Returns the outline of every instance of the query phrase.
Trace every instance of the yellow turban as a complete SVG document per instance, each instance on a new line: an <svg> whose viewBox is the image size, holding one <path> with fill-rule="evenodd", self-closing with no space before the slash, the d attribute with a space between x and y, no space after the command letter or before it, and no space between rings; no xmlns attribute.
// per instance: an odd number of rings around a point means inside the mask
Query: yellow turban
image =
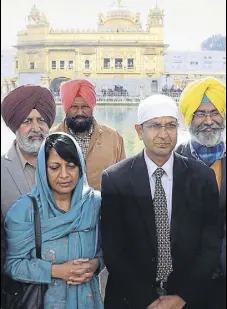
<svg viewBox="0 0 227 309"><path fill-rule="evenodd" d="M193 117L193 113L197 110L201 103L205 94L210 101L217 109L223 118L226 119L226 86L221 82L215 78L211 77L206 78L200 79L187 85L183 91L180 98L179 103L179 108L182 115L185 121L186 125L190 126Z"/></svg>

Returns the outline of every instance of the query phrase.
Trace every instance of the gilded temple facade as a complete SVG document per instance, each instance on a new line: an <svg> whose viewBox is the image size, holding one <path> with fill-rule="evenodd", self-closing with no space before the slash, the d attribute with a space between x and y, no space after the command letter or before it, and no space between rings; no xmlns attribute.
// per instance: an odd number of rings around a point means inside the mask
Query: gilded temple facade
<svg viewBox="0 0 227 309"><path fill-rule="evenodd" d="M134 13L123 5L121 0L118 0L109 11L99 14L98 19L97 30L76 30L52 29L45 15L33 6L27 20L26 29L18 33L17 50L15 61L16 72L18 77L18 85L29 83L40 84L47 87L57 93L61 82L72 79L87 78L94 83L98 96L109 92L114 94L118 92L132 96L146 96L153 92L159 91L159 86L160 77L163 72L163 55L168 46L163 42L164 12L158 6L148 11L146 30L141 27L140 13Z"/></svg>
<svg viewBox="0 0 227 309"><path fill-rule="evenodd" d="M96 88L97 94L101 101L103 97L109 98L122 96L122 101L126 97L138 100L145 98L151 94L169 90L179 90L177 94L191 81L211 75L226 83L226 57L225 52L215 51L202 51L190 52L168 51L163 39L164 23L164 12L157 5L148 11L146 26L142 27L140 13L135 13L124 6L121 0L116 0L114 5L107 11L99 14L96 29L91 30L71 29L53 29L45 15L34 5L27 18L25 30L18 32L17 43L14 47L16 52L15 61L15 74L12 73L11 65L13 61L12 55L2 53L1 88L2 97L17 86L29 83L46 86L59 98L59 88L61 83L68 80L86 78L92 81Z"/></svg>

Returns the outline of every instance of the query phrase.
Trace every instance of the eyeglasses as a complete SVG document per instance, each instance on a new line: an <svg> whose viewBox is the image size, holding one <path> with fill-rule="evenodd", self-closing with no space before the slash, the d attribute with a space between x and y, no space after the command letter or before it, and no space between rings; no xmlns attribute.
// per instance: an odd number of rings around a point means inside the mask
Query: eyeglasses
<svg viewBox="0 0 227 309"><path fill-rule="evenodd" d="M215 119L216 117L216 119L221 117L221 114L217 111L198 111L194 113L193 116L200 119L204 119L208 117L209 116L213 119Z"/></svg>
<svg viewBox="0 0 227 309"><path fill-rule="evenodd" d="M144 124L143 126L153 131L154 132L158 132L163 128L165 128L166 131L170 133L171 133L177 130L177 129L179 125L180 124L173 122L175 123L168 123L164 125L162 125L159 123L154 123Z"/></svg>

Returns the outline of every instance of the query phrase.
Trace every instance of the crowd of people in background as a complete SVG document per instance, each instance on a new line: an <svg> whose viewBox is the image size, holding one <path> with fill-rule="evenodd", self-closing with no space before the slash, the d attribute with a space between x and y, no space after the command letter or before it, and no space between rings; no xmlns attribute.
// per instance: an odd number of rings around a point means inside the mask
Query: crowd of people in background
<svg viewBox="0 0 227 309"><path fill-rule="evenodd" d="M43 309L182 309L224 309L226 305L226 147L224 139L226 120L226 86L212 76L191 83L180 91L179 109L173 98L166 93L149 96L138 105L135 129L144 146L143 152L126 159L123 137L114 128L98 122L94 116L97 99L94 85L87 80L73 80L62 84L59 95L65 116L61 124L53 127L56 114L55 94L42 86L25 85L12 90L3 100L1 112L5 123L15 135L11 148L1 159L1 279L2 309L8 309L6 296L12 296L10 291L17 282L33 285L38 284L46 287L42 295ZM190 140L176 148L180 113L189 129ZM37 223L34 205L31 198L36 201L40 223L41 256L37 257L36 227ZM127 96L127 91L122 88L113 90ZM24 297L15 293L14 297Z"/></svg>
<svg viewBox="0 0 227 309"><path fill-rule="evenodd" d="M114 89L109 88L107 89L103 89L101 90L102 94L103 97L107 96L109 97L116 96L120 96L125 97L129 96L128 92L123 86L119 86L115 85Z"/></svg>
<svg viewBox="0 0 227 309"><path fill-rule="evenodd" d="M173 85L170 87L169 88L166 84L162 89L162 94L165 94L170 96L174 96L174 94L179 95L180 95L186 86L182 87L177 86L179 87L177 87Z"/></svg>

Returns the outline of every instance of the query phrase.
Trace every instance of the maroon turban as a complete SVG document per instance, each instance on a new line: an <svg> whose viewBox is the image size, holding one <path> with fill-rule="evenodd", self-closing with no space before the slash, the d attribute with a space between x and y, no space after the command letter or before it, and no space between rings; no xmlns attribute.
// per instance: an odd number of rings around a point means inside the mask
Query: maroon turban
<svg viewBox="0 0 227 309"><path fill-rule="evenodd" d="M1 113L4 120L7 126L15 133L18 129L22 123L27 117L33 109L36 109L44 119L48 126L50 128L54 122L56 114L56 106L53 95L51 93L47 88L39 86L33 85L24 85L17 88L12 91L6 96L2 102L1 107Z"/></svg>

